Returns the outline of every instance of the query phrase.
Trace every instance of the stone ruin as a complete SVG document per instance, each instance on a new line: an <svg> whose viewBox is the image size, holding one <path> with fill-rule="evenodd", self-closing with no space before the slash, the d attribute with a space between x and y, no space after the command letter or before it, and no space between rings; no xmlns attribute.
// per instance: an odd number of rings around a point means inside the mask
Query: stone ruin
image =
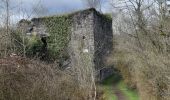
<svg viewBox="0 0 170 100"><path fill-rule="evenodd" d="M91 65L95 68L96 74L98 80L102 80L111 75L113 72L112 68L108 67L105 63L107 58L109 54L111 54L113 47L113 42L112 25L112 21L110 17L110 19L106 16L102 14L101 14L94 9L89 9L81 11L80 11L70 14L69 17L71 19L70 30L68 31L69 37L69 41L66 49L64 50L68 52L69 58L64 60L61 65L69 67L72 66L80 66L79 63L82 59L79 58L83 57L84 55L88 55L88 57L90 57L91 62L90 60ZM37 31L37 29L45 29L46 25L43 24L43 17L41 18L34 18L31 20L31 24L28 25L28 27L31 27L33 24ZM43 30L47 32L37 32L38 33L48 33L50 38L50 32L47 31L49 30ZM22 25L21 22L20 25ZM85 59L83 59L83 60L87 60Z"/></svg>

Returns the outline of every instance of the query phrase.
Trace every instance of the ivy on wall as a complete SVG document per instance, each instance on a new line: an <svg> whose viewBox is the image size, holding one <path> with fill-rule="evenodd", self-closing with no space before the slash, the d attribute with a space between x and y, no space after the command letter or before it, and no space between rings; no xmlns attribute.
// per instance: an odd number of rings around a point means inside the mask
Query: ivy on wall
<svg viewBox="0 0 170 100"><path fill-rule="evenodd" d="M65 51L68 46L68 44L70 40L71 24L71 20L70 16L66 15L62 15L64 16L57 16L47 17L41 18L42 21L44 25L45 25L50 36L47 39L48 46L48 50L49 56L53 58L54 59L59 58L63 58L63 56L65 56L64 59L65 58L69 55L65 54L68 52L66 51Z"/></svg>
<svg viewBox="0 0 170 100"><path fill-rule="evenodd" d="M46 55L48 60L54 60L58 58L63 58L67 59L68 57L67 51L66 50L68 46L68 44L70 40L70 35L72 22L71 18L72 19L70 15L64 15L62 16L52 16L48 17L36 18L32 19L33 23L35 22L35 26L38 27L39 27L39 25L44 25L46 29L46 32L50 35L47 38L47 54L49 55ZM42 43L40 38L32 39L36 41L31 42L32 45L29 48L31 49L28 49L29 55L30 53L30 51L39 53L40 55L41 50L40 50L42 46ZM38 25L36 25L37 23ZM31 38L33 38L32 36ZM33 56L35 56L34 54ZM51 59L48 59L49 58Z"/></svg>
<svg viewBox="0 0 170 100"><path fill-rule="evenodd" d="M46 30L48 34L49 32L49 37L47 38L48 48L48 56L50 56L50 58L54 59L54 60L58 58L67 58L68 56L67 52L68 44L70 40L70 35L71 29L73 18L73 16L79 13L82 14L87 15L93 11L95 11L95 9L89 9L87 10L79 11L68 15L56 16L45 17L37 18L32 19L33 23L35 20L35 23L44 25L47 29ZM107 21L111 20L111 17L107 15L100 14L99 12L95 12L97 15L101 17ZM42 44L41 45L39 41L34 44L36 45L38 49ZM35 49L34 45L33 46Z"/></svg>

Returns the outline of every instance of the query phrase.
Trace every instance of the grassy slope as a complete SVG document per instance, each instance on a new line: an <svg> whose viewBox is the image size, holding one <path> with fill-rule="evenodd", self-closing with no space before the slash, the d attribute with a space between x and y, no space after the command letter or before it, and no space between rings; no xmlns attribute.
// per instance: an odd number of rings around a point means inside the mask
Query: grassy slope
<svg viewBox="0 0 170 100"><path fill-rule="evenodd" d="M122 82L124 81L120 81L121 78L119 76L115 75L113 76L112 76L103 81L102 87L104 91L104 98L107 100L117 100L117 98L115 94L114 93L113 85L115 84L116 87L121 90L125 97L126 95L127 99L128 100L139 100L139 98L136 91L130 89Z"/></svg>

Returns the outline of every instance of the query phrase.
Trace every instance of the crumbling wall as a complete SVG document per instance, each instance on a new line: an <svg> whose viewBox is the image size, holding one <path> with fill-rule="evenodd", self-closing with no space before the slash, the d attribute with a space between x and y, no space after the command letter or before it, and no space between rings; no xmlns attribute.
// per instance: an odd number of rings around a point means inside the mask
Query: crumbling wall
<svg viewBox="0 0 170 100"><path fill-rule="evenodd" d="M32 19L32 23L36 26L34 27L40 28L45 26L47 29L47 33L49 33L49 37L47 38L48 46L48 50L53 53L52 56L56 56L58 57L55 57L60 59L61 65L66 65L70 62L72 67L73 66L83 66L85 67L90 66L94 68L95 70L95 74L97 70L97 75L99 76L99 80L103 79L109 75L110 75L112 71L105 71L107 70L106 66L105 61L110 53L111 53L113 44L112 39L113 41L112 28L112 20L96 11L95 9L88 9L83 11L79 11L69 15L57 16L46 17L40 18L36 18ZM67 59L63 59L67 54ZM85 65L82 64L85 63ZM104 71L101 70L104 69Z"/></svg>
<svg viewBox="0 0 170 100"><path fill-rule="evenodd" d="M45 26L46 28L46 32L50 35L47 38L48 47L49 55L50 56L52 57L50 58L57 59L66 59L70 58L67 56L69 56L67 52L68 42L69 44L70 38L71 24L72 19L70 15L63 15L61 16L52 16L48 17L36 18L32 19L33 25L35 25L35 27L40 28ZM62 60L61 62L63 62Z"/></svg>

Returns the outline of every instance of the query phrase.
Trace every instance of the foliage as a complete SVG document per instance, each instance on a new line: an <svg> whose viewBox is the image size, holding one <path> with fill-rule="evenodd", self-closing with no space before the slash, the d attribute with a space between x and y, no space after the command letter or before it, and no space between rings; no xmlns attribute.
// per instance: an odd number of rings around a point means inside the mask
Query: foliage
<svg viewBox="0 0 170 100"><path fill-rule="evenodd" d="M102 15L106 18L105 19L113 21L112 20L112 15L108 13L109 14L107 14Z"/></svg>
<svg viewBox="0 0 170 100"><path fill-rule="evenodd" d="M118 85L118 87L121 91L122 89L122 91L128 99L129 100L139 100L139 95L138 97L137 91L129 88L128 87L123 81L120 81Z"/></svg>
<svg viewBox="0 0 170 100"><path fill-rule="evenodd" d="M104 100L117 100L116 94L115 96L113 90L114 92L113 87L113 86L115 82L120 80L120 77L118 75L114 75L112 76L111 76L107 78L103 81L101 86L102 86L104 93Z"/></svg>
<svg viewBox="0 0 170 100"><path fill-rule="evenodd" d="M63 55L66 59L68 56L66 52L66 48L67 49L70 38L69 32L71 32L71 19L69 15L64 15L62 16L58 16L46 17L31 19L35 21L40 20L41 22L39 23L44 24L47 29L47 33L49 33L49 37L47 37L48 52L48 56L49 56L51 60L53 60L61 57L62 59ZM36 51L40 49L39 47L43 44L40 42L40 38L35 40L37 41L33 43L32 43L32 47L30 47L30 51L38 52ZM33 42L34 41L29 41L32 42Z"/></svg>
<svg viewBox="0 0 170 100"><path fill-rule="evenodd" d="M48 29L47 30L50 34L50 38L49 36L47 43L48 41L48 48L52 53L53 51L53 57L56 56L54 57L63 56L59 53L63 53L61 51L67 50L66 49L66 48L68 45L69 39L70 41L70 37L69 35L71 31L70 26L71 28L71 20L69 16L65 15L66 16L53 17L45 18L44 22Z"/></svg>
<svg viewBox="0 0 170 100"><path fill-rule="evenodd" d="M88 14L92 12L96 12L95 13L106 21L110 21L111 19L112 18L108 15L100 14L101 13L94 11L96 10L92 8L90 9L89 9L82 11L75 12L67 15L55 16L43 17L37 18L33 18L32 21L37 27L45 26L46 30L46 34L47 32L49 35L49 37L47 37L48 51L48 55L45 56L51 57L47 59L54 60L60 58L65 58L65 59L69 58L68 53L68 44L70 40L71 28L72 26L73 16L77 14L78 13ZM42 43L40 42L40 38L37 38L35 41L37 42L34 42L34 37L30 37L33 38L32 41L27 41L29 42L33 45L28 45L27 51L27 55L36 55L32 53L31 54L31 50L33 52L37 52L37 54L40 54Z"/></svg>
<svg viewBox="0 0 170 100"><path fill-rule="evenodd" d="M63 72L57 68L58 64L47 64L43 62L41 62L37 60L32 60L24 58L22 58L18 56L13 56L15 57L4 58L6 59L0 59L0 100L86 100L87 95L84 94L85 90L79 88L77 84L74 76L70 75L70 72L68 71Z"/></svg>
<svg viewBox="0 0 170 100"><path fill-rule="evenodd" d="M140 34L140 42L141 42L144 49L140 50L139 46L136 45L136 40L131 38L133 37L129 37L126 35L119 35L116 40L118 44L115 48L114 60L115 64L117 67L121 72L125 81L125 82L130 83L132 87L136 86L139 91L139 94L142 100L146 99L149 100L169 100L169 99L168 95L170 86L169 85L169 78L168 80L169 75L168 73L170 69L169 70L168 64L169 66L169 54L163 50L164 42L164 41L161 35L157 34L147 33L153 36L151 37L143 35ZM151 39L155 41L155 45L152 44ZM158 49L157 46L162 48Z"/></svg>
<svg viewBox="0 0 170 100"><path fill-rule="evenodd" d="M122 80L121 76L117 73L113 75L104 80L101 86L103 88L104 92L104 97L105 99L103 100L117 100L117 98L115 94L113 93L118 90L115 89L121 90L119 91L122 92L127 99L128 100L139 100L139 98L136 91L131 89L125 85L125 84Z"/></svg>
<svg viewBox="0 0 170 100"><path fill-rule="evenodd" d="M151 0L145 0L149 3L144 6L143 7L144 3L142 0L127 0L131 2L131 4L130 5L126 5L128 12L122 9L120 16L118 16L119 22L114 24L118 30L117 29L117 33L121 33L116 35L115 34L116 40L118 45L115 46L115 50L117 54L113 54L114 56L114 63L115 61L117 68L121 71L126 81L127 79L129 83L133 83L137 88L138 89L141 100L169 100L170 84L169 86L170 79L167 77L170 77L169 70L170 72L169 63L170 57L169 52L170 44L169 46L170 40L169 35L168 35L170 31L169 28L169 23L165 16L167 15L167 12L162 12L165 10L162 4L156 4L156 2L152 2ZM155 4L160 8L159 11L155 8ZM149 16L153 16L150 20ZM134 6L132 8L131 5L132 5ZM148 6L149 8L145 7Z"/></svg>
<svg viewBox="0 0 170 100"><path fill-rule="evenodd" d="M25 44L26 46L26 55L29 56L39 57L40 55L40 54L42 47L43 44L41 40L40 39L40 38L35 37L37 36L31 36L31 38L27 38L27 40Z"/></svg>

